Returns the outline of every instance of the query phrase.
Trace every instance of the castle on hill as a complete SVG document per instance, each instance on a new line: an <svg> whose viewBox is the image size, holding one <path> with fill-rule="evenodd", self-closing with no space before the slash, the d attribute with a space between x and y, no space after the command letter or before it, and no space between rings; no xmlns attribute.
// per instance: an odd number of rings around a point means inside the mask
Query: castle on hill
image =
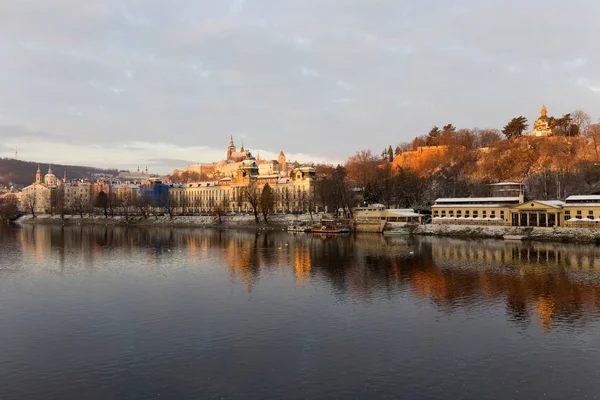
<svg viewBox="0 0 600 400"><path fill-rule="evenodd" d="M260 153L254 156L251 151L245 148L243 142L238 151L234 143L232 135L226 150L225 158L216 162L191 164L185 167L183 171L175 170L172 175L177 175L183 172L189 172L197 173L202 178L211 180L235 176L244 162L249 161L253 161L258 167L259 175L272 175L289 176L290 173L294 166L287 163L287 158L281 150L276 160L265 160L260 157Z"/></svg>

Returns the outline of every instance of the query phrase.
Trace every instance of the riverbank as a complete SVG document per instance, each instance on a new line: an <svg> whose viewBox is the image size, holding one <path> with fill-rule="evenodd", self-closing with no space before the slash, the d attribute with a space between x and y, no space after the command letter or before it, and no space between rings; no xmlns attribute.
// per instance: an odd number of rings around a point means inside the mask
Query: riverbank
<svg viewBox="0 0 600 400"><path fill-rule="evenodd" d="M247 228L251 229L266 228L286 228L291 225L308 226L318 223L319 219L318 215L313 214L312 219L310 215L296 215L287 214L283 215L271 215L268 219L268 223L265 223L261 215L260 220L257 224L253 215L222 216L220 224L215 216L176 216L172 219L168 216L151 216L147 218L137 217L110 216L106 218L100 215L85 215L84 217L68 215L62 219L57 215L39 215L34 218L30 215L24 215L14 223L26 225L70 225L101 226L131 226L154 227L188 227L211 228Z"/></svg>
<svg viewBox="0 0 600 400"><path fill-rule="evenodd" d="M586 228L566 228L562 227L552 228L526 228L507 226L480 226L458 225L446 225L431 224L417 226L412 233L420 235L441 236L467 238L494 238L501 239L506 235L523 236L523 240L566 242L589 243L600 243L600 229Z"/></svg>

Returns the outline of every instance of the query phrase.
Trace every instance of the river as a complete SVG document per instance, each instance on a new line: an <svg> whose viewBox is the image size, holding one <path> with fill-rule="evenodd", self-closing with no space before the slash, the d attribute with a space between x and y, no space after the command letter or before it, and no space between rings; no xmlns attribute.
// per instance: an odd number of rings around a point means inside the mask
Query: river
<svg viewBox="0 0 600 400"><path fill-rule="evenodd" d="M182 229L26 226L0 229L0 398L7 399L518 399L599 398L600 389L600 246L418 237L384 238L378 235L316 236L275 231L232 231Z"/></svg>

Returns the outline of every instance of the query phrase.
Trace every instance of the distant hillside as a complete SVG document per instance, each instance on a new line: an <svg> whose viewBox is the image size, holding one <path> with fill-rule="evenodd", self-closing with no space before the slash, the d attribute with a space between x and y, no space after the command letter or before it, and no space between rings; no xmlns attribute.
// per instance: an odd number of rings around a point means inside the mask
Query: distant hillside
<svg viewBox="0 0 600 400"><path fill-rule="evenodd" d="M58 177L62 179L66 167L67 179L92 179L94 174L104 174L112 176L117 176L117 170L102 169L93 167L53 164L24 161L6 158L0 158L0 185L7 185L11 183L18 185L28 185L35 181L36 172L39 164L43 176L48 170L48 166L50 165L54 174Z"/></svg>

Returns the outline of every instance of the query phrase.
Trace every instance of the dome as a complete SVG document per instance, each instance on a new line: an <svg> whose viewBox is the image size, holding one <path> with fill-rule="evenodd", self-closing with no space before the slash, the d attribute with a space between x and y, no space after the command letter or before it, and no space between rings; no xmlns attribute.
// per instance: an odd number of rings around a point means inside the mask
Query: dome
<svg viewBox="0 0 600 400"><path fill-rule="evenodd" d="M57 183L57 178L52 172L51 167L49 167L48 172L44 177L44 184L49 186L56 185Z"/></svg>

